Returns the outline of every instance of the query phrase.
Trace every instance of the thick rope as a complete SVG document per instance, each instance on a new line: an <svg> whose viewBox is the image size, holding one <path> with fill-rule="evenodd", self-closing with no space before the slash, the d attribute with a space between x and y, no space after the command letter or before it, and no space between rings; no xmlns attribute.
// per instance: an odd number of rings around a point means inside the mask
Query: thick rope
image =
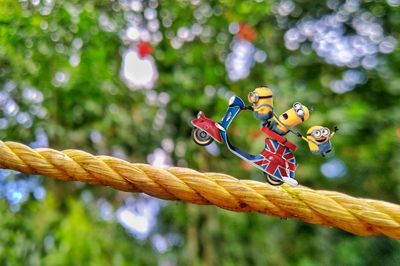
<svg viewBox="0 0 400 266"><path fill-rule="evenodd" d="M382 234L395 239L400 239L400 206L382 201L368 199L356 198L341 193L330 191L317 191L302 186L292 187L285 185L276 187L260 182L248 180L239 180L229 175L217 173L202 173L186 168L172 167L164 169L158 168L145 164L136 164L107 156L95 156L79 150L72 150L58 151L46 148L32 149L27 146L13 142L0 142L0 167L19 171L25 173L42 175L62 180L78 180L86 183L110 186L119 190L134 192L143 192L155 197L168 200L180 200L197 204L212 204L228 210L240 212L255 212L282 217L294 217L309 223L337 227L357 235L373 235Z"/></svg>

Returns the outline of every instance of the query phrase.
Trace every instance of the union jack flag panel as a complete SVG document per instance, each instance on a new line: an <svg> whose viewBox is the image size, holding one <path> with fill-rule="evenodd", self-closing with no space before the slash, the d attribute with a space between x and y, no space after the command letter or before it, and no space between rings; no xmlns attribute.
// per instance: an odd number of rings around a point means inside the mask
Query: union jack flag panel
<svg viewBox="0 0 400 266"><path fill-rule="evenodd" d="M273 139L266 138L265 143L265 147L261 154L257 156L251 161L260 167L264 171L271 175L280 179L284 176L294 178L295 176L296 165L296 161L294 156L290 149L284 146L277 141Z"/></svg>

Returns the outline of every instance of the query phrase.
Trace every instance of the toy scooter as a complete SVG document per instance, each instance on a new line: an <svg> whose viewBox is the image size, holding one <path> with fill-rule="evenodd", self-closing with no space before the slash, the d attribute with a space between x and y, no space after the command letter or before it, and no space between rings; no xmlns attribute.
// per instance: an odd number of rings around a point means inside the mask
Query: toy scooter
<svg viewBox="0 0 400 266"><path fill-rule="evenodd" d="M262 171L266 177L269 184L276 186L286 183L292 186L299 185L295 179L296 161L292 152L296 150L296 145L266 127L261 128L268 136L265 140L265 146L261 153L255 155L249 154L232 145L228 137L227 132L228 128L235 118L245 107L244 103L240 97L232 96L229 101L229 107L221 121L218 123L206 117L204 113L200 111L195 119L190 122L193 126L192 138L196 144L204 146L208 145L214 141L221 143L225 143L229 150L238 157L248 162Z"/></svg>

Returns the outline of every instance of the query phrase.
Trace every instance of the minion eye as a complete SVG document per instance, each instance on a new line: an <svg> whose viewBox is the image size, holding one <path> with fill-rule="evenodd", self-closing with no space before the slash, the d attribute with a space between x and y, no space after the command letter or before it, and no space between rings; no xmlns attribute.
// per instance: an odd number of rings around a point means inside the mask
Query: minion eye
<svg viewBox="0 0 400 266"><path fill-rule="evenodd" d="M248 98L249 102L254 104L258 102L259 98L259 95L255 92L251 92L248 94Z"/></svg>
<svg viewBox="0 0 400 266"><path fill-rule="evenodd" d="M321 136L321 131L320 130L316 130L311 134L316 138L320 138Z"/></svg>
<svg viewBox="0 0 400 266"><path fill-rule="evenodd" d="M299 117L304 117L304 112L301 108L300 110L297 110L296 112Z"/></svg>
<svg viewBox="0 0 400 266"><path fill-rule="evenodd" d="M297 102L293 104L293 107L296 111L302 108L301 104L298 102Z"/></svg>
<svg viewBox="0 0 400 266"><path fill-rule="evenodd" d="M323 128L321 131L322 136L326 137L329 136L330 132L331 131L327 128Z"/></svg>

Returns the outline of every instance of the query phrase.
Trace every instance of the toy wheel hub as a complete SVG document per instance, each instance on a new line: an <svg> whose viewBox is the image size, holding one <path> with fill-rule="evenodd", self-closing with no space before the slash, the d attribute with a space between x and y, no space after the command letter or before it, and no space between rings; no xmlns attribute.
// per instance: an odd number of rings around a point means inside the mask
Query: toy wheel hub
<svg viewBox="0 0 400 266"><path fill-rule="evenodd" d="M206 138L208 134L206 132L202 131L199 133L200 137L205 138Z"/></svg>

